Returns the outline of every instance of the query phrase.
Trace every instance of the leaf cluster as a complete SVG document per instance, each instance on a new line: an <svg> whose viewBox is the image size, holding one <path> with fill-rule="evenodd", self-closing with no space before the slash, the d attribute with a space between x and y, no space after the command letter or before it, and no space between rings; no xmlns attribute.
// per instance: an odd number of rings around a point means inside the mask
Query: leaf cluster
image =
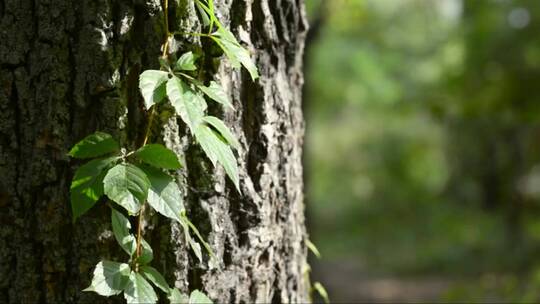
<svg viewBox="0 0 540 304"><path fill-rule="evenodd" d="M164 282L158 271L148 265L153 260L153 252L148 242L141 238L141 253L136 255L137 239L131 232L132 227L128 218L123 214L135 215L141 212L142 205L146 202L158 213L180 223L184 230L186 240L199 260L203 262L200 242L213 258L210 246L206 243L196 228L186 216L181 192L173 177L166 170L176 170L182 166L175 152L159 144L147 144L135 151L121 155L118 142L107 133L97 132L88 136L75 145L68 154L75 158L95 158L78 168L72 181L71 190L71 202L74 221L95 205L104 194L123 211L111 207L111 220L113 233L119 245L130 257L128 264L102 260L97 266L91 286L85 291L93 291L105 296L115 295L123 291L128 303L138 303L139 300L146 303L154 303L155 293L145 279L150 279L158 288L165 289L156 282ZM189 233L191 229L200 240L194 240ZM174 297L172 289L165 290L169 297ZM133 269L141 269L141 274Z"/></svg>
<svg viewBox="0 0 540 304"><path fill-rule="evenodd" d="M227 126L217 117L206 115L207 104L204 96L216 102L232 109L232 104L224 90L219 84L213 81L207 86L184 72L186 71L196 69L196 58L191 51L181 56L173 66L166 65L162 68L168 70L146 70L140 76L139 85L144 101L145 106L147 110L168 100L177 114L187 126L203 150L214 166L221 164L238 190L239 188L239 180L237 163L232 148L237 148L239 145L237 140Z"/></svg>
<svg viewBox="0 0 540 304"><path fill-rule="evenodd" d="M204 293L194 289L190 295L181 293L178 289L170 287L159 271L149 265L153 258L152 248L142 236L141 220L146 202L156 212L179 223L183 229L186 242L202 264L203 258L201 243L211 257L210 262L216 263L212 250L186 215L181 192L170 170L179 170L182 166L177 153L160 144L152 143L147 144L148 132L143 146L133 151L125 152L111 135L99 131L86 137L75 145L69 153L70 157L89 160L77 169L73 178L70 190L73 222L87 212L105 195L111 202L111 224L115 239L130 258L126 263L103 260L96 265L92 282L84 291L93 291L103 296L111 296L123 293L127 303L157 303L158 297L152 284L166 294L171 303L213 303ZM230 109L234 109L225 91L215 80L205 83L197 79L198 55L188 51L172 62L166 55L167 45L166 41L160 70L146 70L139 76L139 88L146 108L152 116L159 104L169 102L201 147L214 166L221 165L236 188L240 192L238 168L232 149L240 148L239 142L221 119L206 114L207 105L206 100L212 100ZM192 34L209 38L222 48L234 68L245 67L254 80L259 76L256 66L251 60L249 52L241 46L233 35L215 18L213 0L193 0L209 30L209 34L197 33ZM138 216L139 224L135 235L130 220L130 216ZM164 14L166 26L168 21Z"/></svg>

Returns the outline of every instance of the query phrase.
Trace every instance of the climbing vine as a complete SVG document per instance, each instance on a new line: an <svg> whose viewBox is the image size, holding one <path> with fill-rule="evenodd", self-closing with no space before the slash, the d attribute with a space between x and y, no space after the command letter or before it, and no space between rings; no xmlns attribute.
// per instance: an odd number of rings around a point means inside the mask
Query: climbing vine
<svg viewBox="0 0 540 304"><path fill-rule="evenodd" d="M185 240L200 262L203 262L201 244L213 259L215 258L210 247L187 217L182 200L182 194L171 172L181 169L182 165L178 156L175 152L158 143L149 143L151 126L160 104L169 102L214 166L221 165L239 192L239 180L237 163L232 150L240 145L233 134L219 118L206 115L207 99L233 109L232 104L223 88L215 81L205 82L199 77L201 69L198 54L191 52L184 53L176 60L173 55L169 55L169 42L176 33L169 32L167 13L169 1L163 0L163 15L166 37L162 47L159 70L146 70L139 76L139 86L149 118L142 146L132 151L127 151L108 133L96 132L88 136L74 146L68 154L73 158L92 159L77 169L71 184L71 204L74 221L94 206L104 194L110 201L112 230L116 240L130 258L125 262L102 260L96 265L91 285L83 291L93 291L103 296L111 296L123 293L127 303L157 303L158 297L152 284L166 294L171 303L213 303L204 293L194 290L189 296L169 286L161 273L150 265L153 258L152 248L143 238L144 209L149 206L158 213L179 223L183 229ZM258 77L258 72L247 50L241 46L229 30L215 17L213 0L193 0L207 33L187 33L183 34L209 39L222 49L232 66L236 68L245 67L254 81ZM136 230L132 227L130 218L137 222Z"/></svg>

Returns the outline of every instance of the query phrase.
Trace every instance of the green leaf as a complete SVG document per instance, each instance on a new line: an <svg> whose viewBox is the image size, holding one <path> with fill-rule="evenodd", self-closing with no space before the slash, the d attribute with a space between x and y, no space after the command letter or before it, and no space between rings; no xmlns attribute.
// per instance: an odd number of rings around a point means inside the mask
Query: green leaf
<svg viewBox="0 0 540 304"><path fill-rule="evenodd" d="M210 20L208 15L199 2L200 1L195 1L196 6L202 18L203 24L205 27L210 25Z"/></svg>
<svg viewBox="0 0 540 304"><path fill-rule="evenodd" d="M131 225L128 219L122 214L116 210L112 209L111 220L112 222L113 232L117 241L124 250L132 257L136 251L137 244L136 239L134 235L130 234ZM153 252L151 246L143 239L141 239L141 255L137 261L142 264L146 264L153 260Z"/></svg>
<svg viewBox="0 0 540 304"><path fill-rule="evenodd" d="M213 304L212 300L211 300L203 293L197 290L193 290L191 294L189 300L189 304Z"/></svg>
<svg viewBox="0 0 540 304"><path fill-rule="evenodd" d="M149 144L142 147L134 153L139 159L148 164L159 168L168 169L179 169L181 166L180 162L175 152L174 152L160 144Z"/></svg>
<svg viewBox="0 0 540 304"><path fill-rule="evenodd" d="M190 228L191 229L205 248L210 256L215 259L215 256L210 246L204 239L196 227L187 217L183 211L181 218L182 222L181 223L183 227L187 243L189 243L192 249L200 261L202 262L202 254L200 244L192 239L189 233Z"/></svg>
<svg viewBox="0 0 540 304"><path fill-rule="evenodd" d="M171 290L168 285L165 279L159 272L159 271L154 268L150 266L143 266L139 269L141 270L143 275L149 280L157 287L164 291L167 294L171 292Z"/></svg>
<svg viewBox="0 0 540 304"><path fill-rule="evenodd" d="M156 169L149 167L145 167L143 168L150 182L150 186L147 201L157 212L167 217L180 222L180 215L184 207L182 200L182 196L179 188L172 177Z"/></svg>
<svg viewBox="0 0 540 304"><path fill-rule="evenodd" d="M111 135L98 131L86 137L75 145L70 151L69 154L71 157L78 158L90 158L99 156L118 151L119 149L119 144L113 139Z"/></svg>
<svg viewBox="0 0 540 304"><path fill-rule="evenodd" d="M189 297L187 294L181 293L178 289L174 288L172 288L169 294L168 298L171 304L185 304L189 302Z"/></svg>
<svg viewBox="0 0 540 304"><path fill-rule="evenodd" d="M139 88L143 97L146 109L148 109L155 104L159 103L163 100L166 95L166 82L168 78L168 72L156 70L146 70L140 75L139 80Z"/></svg>
<svg viewBox="0 0 540 304"><path fill-rule="evenodd" d="M170 69L170 65L168 59L161 57L159 57L158 60L160 64L160 67L166 70Z"/></svg>
<svg viewBox="0 0 540 304"><path fill-rule="evenodd" d="M220 21L217 21L217 19L215 15L214 8L213 0L208 0L209 14L211 16L210 19L210 23L209 28L211 33L212 32L214 23Z"/></svg>
<svg viewBox="0 0 540 304"><path fill-rule="evenodd" d="M229 30L220 25L216 32L212 33L211 38L222 48L224 52L231 62L231 65L234 67L239 68L241 63L248 71L253 81L259 77L257 68L251 58L248 50L244 48L240 45L236 39Z"/></svg>
<svg viewBox="0 0 540 304"><path fill-rule="evenodd" d="M138 260L139 263L142 264L146 264L150 263L153 259L153 251L151 247L147 241L143 239L141 239L141 255Z"/></svg>
<svg viewBox="0 0 540 304"><path fill-rule="evenodd" d="M94 275L90 286L82 291L93 291L103 296L109 296L118 294L126 287L130 273L130 268L128 264L109 261L104 260L99 262L96 266L94 271Z"/></svg>
<svg viewBox="0 0 540 304"><path fill-rule="evenodd" d="M182 80L177 77L172 77L167 83L167 94L171 102L177 113L193 132L194 128L199 124L204 114L206 107L206 103L202 97L189 88Z"/></svg>
<svg viewBox="0 0 540 304"><path fill-rule="evenodd" d="M126 287L124 291L124 296L128 304L143 304L156 303L158 299L156 294L153 288L143 276L136 272L132 272L129 276L129 280Z"/></svg>
<svg viewBox="0 0 540 304"><path fill-rule="evenodd" d="M195 67L195 62L197 58L191 51L180 55L182 56L178 59L176 63L175 68L179 70L183 70L192 71L197 69L196 65Z"/></svg>
<svg viewBox="0 0 540 304"><path fill-rule="evenodd" d="M92 160L78 168L73 178L70 189L71 204L74 221L94 206L97 201L103 194L103 179L105 175L105 169L118 159L117 157L111 157L107 158Z"/></svg>
<svg viewBox="0 0 540 304"><path fill-rule="evenodd" d="M328 294L326 290L320 282L315 282L313 286L313 289L316 290L323 299L324 303L328 304L330 302Z"/></svg>
<svg viewBox="0 0 540 304"><path fill-rule="evenodd" d="M139 168L131 164L119 164L108 171L103 181L104 185L104 192L110 199L126 209L131 214L136 214L139 210L141 205L144 201L146 199L150 182L144 172Z"/></svg>
<svg viewBox="0 0 540 304"><path fill-rule="evenodd" d="M185 243L189 245L196 256L201 263L203 262L202 252L200 244L195 240L191 237L190 230L190 224L194 226L185 215L185 211L183 211L181 215L181 219L180 223L183 229L185 239Z"/></svg>
<svg viewBox="0 0 540 304"><path fill-rule="evenodd" d="M198 259L201 264L203 261L203 259L201 247L199 243L191 238L190 237L189 242L190 246L193 251L195 255Z"/></svg>
<svg viewBox="0 0 540 304"><path fill-rule="evenodd" d="M119 244L126 253L131 256L133 255L136 249L136 240L134 236L130 233L131 225L127 217L126 217L121 213L112 208L110 209L112 210L111 215L112 229L116 239Z"/></svg>
<svg viewBox="0 0 540 304"><path fill-rule="evenodd" d="M201 147L214 166L219 162L224 168L226 173L235 185L238 190L239 188L239 179L237 163L231 148L221 138L221 137L205 124L200 124L195 131L195 136Z"/></svg>
<svg viewBox="0 0 540 304"><path fill-rule="evenodd" d="M221 104L230 107L231 109L235 109L234 108L227 95L223 89L219 84L214 81L211 81L209 86L208 87L201 84L196 85L202 92L215 101Z"/></svg>
<svg viewBox="0 0 540 304"><path fill-rule="evenodd" d="M241 146L235 137L229 129L221 120L216 117L212 116L206 116L202 119L216 129L227 142L233 147L237 149Z"/></svg>
<svg viewBox="0 0 540 304"><path fill-rule="evenodd" d="M309 250L319 259L321 258L321 256L320 252L314 243L313 243L308 239L306 239L306 244Z"/></svg>

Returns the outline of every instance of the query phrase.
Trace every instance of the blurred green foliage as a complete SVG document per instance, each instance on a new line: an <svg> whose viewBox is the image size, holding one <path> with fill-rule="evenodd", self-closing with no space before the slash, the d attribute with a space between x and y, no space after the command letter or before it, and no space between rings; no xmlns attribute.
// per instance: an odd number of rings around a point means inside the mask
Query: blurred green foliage
<svg viewBox="0 0 540 304"><path fill-rule="evenodd" d="M317 33L307 48L305 108L307 122L306 164L308 211L313 237L326 259L354 259L372 272L411 273L440 273L453 276L492 273L510 274L511 281L517 278L511 274L523 273L528 282L540 287L540 275L529 271L540 257L540 204L540 115L540 2L533 0L436 0L319 0L307 1L308 13ZM523 283L516 295L498 295L514 299L520 295L540 299L522 290Z"/></svg>

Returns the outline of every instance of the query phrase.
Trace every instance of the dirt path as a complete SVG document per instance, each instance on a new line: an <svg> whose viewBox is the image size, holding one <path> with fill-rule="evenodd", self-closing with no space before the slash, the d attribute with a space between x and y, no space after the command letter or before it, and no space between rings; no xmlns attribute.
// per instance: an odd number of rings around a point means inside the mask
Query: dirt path
<svg viewBox="0 0 540 304"><path fill-rule="evenodd" d="M368 275L362 268L353 263L341 262L337 263L325 262L314 267L314 279L322 282L325 286L329 293L332 303L432 303L441 301L441 297L453 282L447 279L438 277L395 277L373 276Z"/></svg>

